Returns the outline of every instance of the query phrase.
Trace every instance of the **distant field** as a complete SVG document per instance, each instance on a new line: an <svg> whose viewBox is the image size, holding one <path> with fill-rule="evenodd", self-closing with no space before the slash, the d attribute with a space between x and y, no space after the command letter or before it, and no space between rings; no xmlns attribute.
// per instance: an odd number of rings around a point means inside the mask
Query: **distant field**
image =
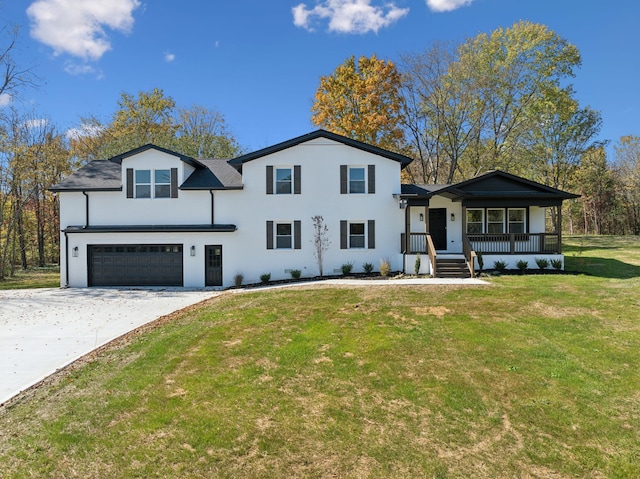
<svg viewBox="0 0 640 479"><path fill-rule="evenodd" d="M490 278L487 286L315 287L230 293L182 313L91 358L0 412L0 475L7 478L54 477L387 478L625 478L640 477L640 243L636 238L566 238L567 270L589 274L510 275Z"/></svg>
<svg viewBox="0 0 640 479"><path fill-rule="evenodd" d="M60 287L60 271L58 265L54 266L49 266L41 268L30 268L26 270L19 269L15 271L15 276L0 280L0 290L7 289L43 288L56 287Z"/></svg>

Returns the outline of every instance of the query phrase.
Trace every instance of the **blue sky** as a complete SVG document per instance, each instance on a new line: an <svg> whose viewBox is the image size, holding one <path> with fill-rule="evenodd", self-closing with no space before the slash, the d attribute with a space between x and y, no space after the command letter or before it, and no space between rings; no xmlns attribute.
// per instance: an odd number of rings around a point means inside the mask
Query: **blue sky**
<svg viewBox="0 0 640 479"><path fill-rule="evenodd" d="M312 131L310 106L321 75L328 75L349 56L375 55L396 61L401 53L418 53L438 41L457 41L525 20L542 23L579 48L583 63L572 82L582 106L589 105L603 114L603 128L599 139L615 141L624 134L640 135L640 1L631 0L391 0L91 0L0 0L1 24L16 23L21 29L17 59L22 66L32 66L42 81L39 89L27 91L21 101L55 123L61 131L80 127L82 116L94 115L106 122L116 109L120 94L161 88L181 106L201 105L221 112L241 145L249 152ZM0 97L0 108L12 99Z"/></svg>

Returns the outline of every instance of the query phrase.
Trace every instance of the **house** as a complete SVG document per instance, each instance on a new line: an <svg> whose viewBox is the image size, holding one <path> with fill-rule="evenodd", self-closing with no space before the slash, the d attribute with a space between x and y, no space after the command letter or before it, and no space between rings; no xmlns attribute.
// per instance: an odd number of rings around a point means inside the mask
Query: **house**
<svg viewBox="0 0 640 479"><path fill-rule="evenodd" d="M154 286L225 287L233 285L237 274L242 274L246 283L258 282L261 275L270 272L272 280L290 278L290 270L300 270L303 278L317 276L320 270L314 255L312 216L321 215L328 231L329 248L323 260L324 274L339 273L344 263L353 263L356 272L368 262L378 270L381 260L389 261L392 269L412 272L416 254L424 254L421 273L445 274L448 261L458 261L468 276L478 267L475 252L482 251L486 264L495 259L506 260L512 267L518 259L561 258L561 219L558 215L552 232L546 232L545 211L576 196L496 170L453 186L401 185L401 170L411 162L410 158L322 130L317 131L229 160L198 160L150 144L109 159L92 161L50 189L59 195L61 232L61 285L70 287L143 285Z"/></svg>

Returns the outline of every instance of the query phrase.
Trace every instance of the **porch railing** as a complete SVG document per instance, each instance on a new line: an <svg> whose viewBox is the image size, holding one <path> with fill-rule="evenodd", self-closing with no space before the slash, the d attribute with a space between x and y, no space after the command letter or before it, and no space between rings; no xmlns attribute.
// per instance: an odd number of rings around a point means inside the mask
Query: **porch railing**
<svg viewBox="0 0 640 479"><path fill-rule="evenodd" d="M508 233L504 234L466 234L473 251L479 251L485 254L555 254L560 252L559 234L555 233Z"/></svg>
<svg viewBox="0 0 640 479"><path fill-rule="evenodd" d="M470 242L466 236L463 239L463 253L465 257L466 263L472 278L475 277L475 258L477 257L477 253L473 249Z"/></svg>
<svg viewBox="0 0 640 479"><path fill-rule="evenodd" d="M427 252L431 262L431 275L436 278L437 270L437 255L436 250L434 244L430 235L425 234L426 238L425 237L427 248Z"/></svg>
<svg viewBox="0 0 640 479"><path fill-rule="evenodd" d="M409 250L407 251L406 237L405 233L401 233L401 252L408 254L427 253L427 233L410 233L410 237Z"/></svg>

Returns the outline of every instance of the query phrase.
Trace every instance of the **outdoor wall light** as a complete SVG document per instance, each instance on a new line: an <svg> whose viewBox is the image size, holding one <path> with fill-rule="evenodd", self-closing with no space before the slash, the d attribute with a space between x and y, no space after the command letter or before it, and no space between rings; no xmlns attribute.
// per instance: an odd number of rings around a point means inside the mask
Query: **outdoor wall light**
<svg viewBox="0 0 640 479"><path fill-rule="evenodd" d="M450 218L451 216L451 220L452 222L455 221L455 214L453 213L451 213Z"/></svg>
<svg viewBox="0 0 640 479"><path fill-rule="evenodd" d="M192 245L190 249L190 254L191 256L195 256L196 254L196 249L195 245Z"/></svg>
<svg viewBox="0 0 640 479"><path fill-rule="evenodd" d="M419 221L422 222L424 221L424 215L425 214L421 213L419 215Z"/></svg>
<svg viewBox="0 0 640 479"><path fill-rule="evenodd" d="M77 246L72 249L72 256L74 257L78 257L79 255L79 249Z"/></svg>

